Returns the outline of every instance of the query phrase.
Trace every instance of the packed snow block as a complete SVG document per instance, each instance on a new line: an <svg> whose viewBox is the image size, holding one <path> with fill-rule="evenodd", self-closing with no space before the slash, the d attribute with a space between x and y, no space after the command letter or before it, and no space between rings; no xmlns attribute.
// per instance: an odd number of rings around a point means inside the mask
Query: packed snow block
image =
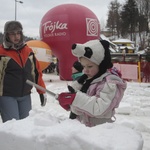
<svg viewBox="0 0 150 150"><path fill-rule="evenodd" d="M117 109L116 107L116 113L119 114L130 115L132 109L132 105L128 103L123 102L122 101Z"/></svg>
<svg viewBox="0 0 150 150"><path fill-rule="evenodd" d="M51 117L47 115L49 118L43 118L43 116L33 115L32 116L22 120L17 121L15 120L9 121L0 125L0 149L3 150L113 150L142 150L143 144L143 140L141 134L130 128L114 123L107 123L93 127L86 127L82 124L76 120L72 120L68 119L64 120L60 120L55 117Z"/></svg>

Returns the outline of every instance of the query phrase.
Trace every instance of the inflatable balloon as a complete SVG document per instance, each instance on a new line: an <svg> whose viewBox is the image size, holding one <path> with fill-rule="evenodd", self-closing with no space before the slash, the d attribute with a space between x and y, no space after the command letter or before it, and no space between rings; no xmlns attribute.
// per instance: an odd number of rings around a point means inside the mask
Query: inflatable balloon
<svg viewBox="0 0 150 150"><path fill-rule="evenodd" d="M42 70L46 69L50 63L51 61L52 63L52 52L50 46L46 43L42 41L38 40L30 40L32 41L28 41L27 44L31 49L32 47L33 52L34 50L35 55L39 62L41 69Z"/></svg>
<svg viewBox="0 0 150 150"><path fill-rule="evenodd" d="M71 73L71 68L74 62L74 61L78 59L72 55L71 50L72 44L77 43L83 43L93 39L99 39L100 37L100 27L99 22L96 16L91 10L84 6L77 4L62 4L51 9L44 15L41 21L40 30L40 36L41 40L45 42L50 46L52 50L54 55L58 58L59 62L59 68L60 78L63 80L72 80L71 76L72 72Z"/></svg>

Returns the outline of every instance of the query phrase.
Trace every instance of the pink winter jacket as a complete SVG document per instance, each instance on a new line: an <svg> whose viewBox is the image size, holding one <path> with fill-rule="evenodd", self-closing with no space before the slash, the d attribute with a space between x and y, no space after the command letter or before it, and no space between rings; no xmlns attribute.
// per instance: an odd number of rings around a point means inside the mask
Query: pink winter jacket
<svg viewBox="0 0 150 150"><path fill-rule="evenodd" d="M77 91L76 96L71 106L71 111L77 115L77 119L81 122L87 126L93 126L104 123L108 122L112 122L112 119L110 119L114 116L115 112L115 108L117 108L124 94L124 92L126 88L126 82L117 76L109 73L107 72L100 77L93 80L88 90L87 89L87 93L82 93L80 90L82 86L76 81L72 84L73 88Z"/></svg>

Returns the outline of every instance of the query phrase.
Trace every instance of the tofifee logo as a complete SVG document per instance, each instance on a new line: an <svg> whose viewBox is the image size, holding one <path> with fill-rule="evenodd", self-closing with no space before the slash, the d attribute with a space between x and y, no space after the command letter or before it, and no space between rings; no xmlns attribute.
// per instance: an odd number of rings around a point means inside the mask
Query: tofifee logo
<svg viewBox="0 0 150 150"><path fill-rule="evenodd" d="M98 23L97 19L86 18L87 34L87 36L98 36Z"/></svg>

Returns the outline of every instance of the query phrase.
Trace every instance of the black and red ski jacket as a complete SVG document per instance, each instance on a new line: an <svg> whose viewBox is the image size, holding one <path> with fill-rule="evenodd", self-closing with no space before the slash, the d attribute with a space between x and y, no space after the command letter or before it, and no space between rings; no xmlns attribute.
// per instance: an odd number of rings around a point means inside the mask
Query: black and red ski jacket
<svg viewBox="0 0 150 150"><path fill-rule="evenodd" d="M8 50L6 49L1 45L0 46L0 96L1 96L22 97L31 93L32 86L28 85L26 82L27 79L32 81L41 86L45 88L45 86L44 82L42 78L42 72L40 68L39 63L34 54L31 48L30 49L27 45L23 45L25 46L19 50L9 49ZM42 91L38 90L36 91L40 94L44 93Z"/></svg>

